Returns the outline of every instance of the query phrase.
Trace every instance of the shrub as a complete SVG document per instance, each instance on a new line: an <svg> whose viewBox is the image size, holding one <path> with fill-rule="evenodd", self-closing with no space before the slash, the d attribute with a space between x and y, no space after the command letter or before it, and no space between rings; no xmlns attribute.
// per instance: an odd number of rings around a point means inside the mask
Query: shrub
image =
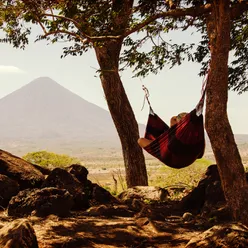
<svg viewBox="0 0 248 248"><path fill-rule="evenodd" d="M67 156L69 155L61 154L57 154L52 152L42 151L39 151L35 152L27 153L27 154L23 156L23 159L31 163L39 165L43 167L52 168L50 169L57 167L65 167L75 163L80 164L80 160L78 158Z"/></svg>

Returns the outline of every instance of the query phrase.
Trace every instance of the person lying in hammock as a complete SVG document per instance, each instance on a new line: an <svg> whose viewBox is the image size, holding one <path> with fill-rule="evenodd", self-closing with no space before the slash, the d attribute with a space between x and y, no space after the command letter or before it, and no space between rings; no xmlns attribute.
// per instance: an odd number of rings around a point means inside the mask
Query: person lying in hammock
<svg viewBox="0 0 248 248"><path fill-rule="evenodd" d="M184 117L189 113L183 112L177 115L178 116L173 116L170 120L170 127L174 126L176 124ZM139 138L138 140L138 144L143 148L149 145L149 144L153 141L145 138Z"/></svg>

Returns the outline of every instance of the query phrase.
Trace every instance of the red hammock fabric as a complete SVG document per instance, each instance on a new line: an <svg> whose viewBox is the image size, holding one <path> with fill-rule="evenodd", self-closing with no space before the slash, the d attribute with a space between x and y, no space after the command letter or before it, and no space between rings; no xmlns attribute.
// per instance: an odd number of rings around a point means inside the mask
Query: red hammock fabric
<svg viewBox="0 0 248 248"><path fill-rule="evenodd" d="M152 155L168 166L174 168L181 168L186 167L193 163L197 159L202 157L204 153L205 147L204 126L202 113L198 116L196 113L196 108L188 114L178 123L170 128L154 113L150 113L146 129L145 138L152 140L154 141L147 146L143 148Z"/></svg>

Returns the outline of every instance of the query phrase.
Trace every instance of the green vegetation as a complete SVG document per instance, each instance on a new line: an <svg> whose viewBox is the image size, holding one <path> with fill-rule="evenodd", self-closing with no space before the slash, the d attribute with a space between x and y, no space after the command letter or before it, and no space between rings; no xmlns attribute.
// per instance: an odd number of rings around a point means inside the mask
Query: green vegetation
<svg viewBox="0 0 248 248"><path fill-rule="evenodd" d="M191 165L185 168L179 169L175 169L165 166L159 168L157 173L150 173L155 176L150 178L149 185L158 186L167 189L169 192L170 198L174 200L179 200L188 193L195 187L197 186L199 182L206 172L209 165L213 164L213 162L204 158L198 160Z"/></svg>
<svg viewBox="0 0 248 248"><path fill-rule="evenodd" d="M190 188L191 188L195 187L198 183L203 174L205 173L208 166L214 163L204 158L198 160L191 165L185 168L179 169L174 169L167 166L164 166L159 169L159 176L157 175L155 179L152 183L154 185L158 185L161 187L168 187L173 185L182 184Z"/></svg>
<svg viewBox="0 0 248 248"><path fill-rule="evenodd" d="M68 166L72 164L79 163L80 165L80 161L78 158L67 156L69 155L62 154L58 154L51 152L43 151L40 151L36 152L32 152L27 154L23 156L23 159L31 163L39 165L43 167L46 167L51 169L57 167L64 167Z"/></svg>
<svg viewBox="0 0 248 248"><path fill-rule="evenodd" d="M214 164L214 162L203 158L196 161L191 165L185 168L181 169L174 169L164 165L157 160L153 158L149 158L147 161L147 167L149 183L150 186L157 186L168 189L170 193L172 199L176 199L180 198L186 193L196 186L205 173L209 165ZM111 193L117 195L127 188L123 183L125 175L124 170L121 170L121 165L117 163L115 164L111 163L111 166L106 167L109 169L103 171L100 167L97 173L94 165L89 165L88 168L90 172L89 175L89 179L97 183L103 187ZM92 168L96 173L93 175L90 173ZM117 181L117 185L113 178L113 174ZM174 190L170 191L171 188L174 188Z"/></svg>

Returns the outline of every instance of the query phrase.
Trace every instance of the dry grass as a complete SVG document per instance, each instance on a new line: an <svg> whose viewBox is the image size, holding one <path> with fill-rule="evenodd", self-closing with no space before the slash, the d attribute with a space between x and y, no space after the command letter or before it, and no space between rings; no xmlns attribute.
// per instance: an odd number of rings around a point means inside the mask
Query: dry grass
<svg viewBox="0 0 248 248"><path fill-rule="evenodd" d="M157 186L165 188L172 187L185 187L191 189L196 186L202 176L205 172L208 166L214 162L204 158L197 160L195 163L186 168L180 169L174 169L166 166L156 159L149 156L146 160L147 170L149 182L149 185L153 186ZM115 158L111 161L109 157L109 162L106 164L104 160L98 161L94 161L94 164L92 165L88 163L85 164L89 171L89 179L93 182L97 183L114 194L117 194L126 189L125 178L125 173L124 166L122 161ZM116 188L116 183L113 177L117 180L117 191Z"/></svg>

